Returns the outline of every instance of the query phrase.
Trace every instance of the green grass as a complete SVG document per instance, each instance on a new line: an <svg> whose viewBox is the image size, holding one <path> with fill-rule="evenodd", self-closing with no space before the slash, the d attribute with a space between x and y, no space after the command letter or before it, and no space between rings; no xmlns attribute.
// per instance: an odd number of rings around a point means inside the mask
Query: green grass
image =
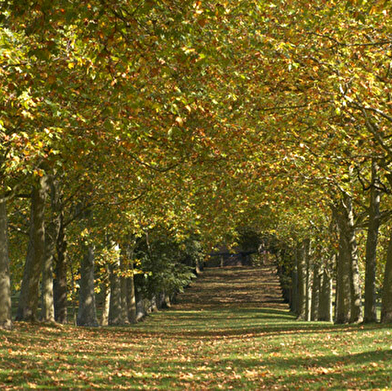
<svg viewBox="0 0 392 391"><path fill-rule="evenodd" d="M45 326L16 323L13 332L0 331L0 389L42 388L161 389L329 389L341 390L392 389L392 329L379 325L338 326L327 323L314 323L298 322L273 295L278 295L276 288L272 290L264 283L270 281L273 275L256 274L248 269L213 270L191 286L175 309L153 314L143 322L131 327L94 329L69 326ZM255 278L261 283L257 288L254 284Z"/></svg>

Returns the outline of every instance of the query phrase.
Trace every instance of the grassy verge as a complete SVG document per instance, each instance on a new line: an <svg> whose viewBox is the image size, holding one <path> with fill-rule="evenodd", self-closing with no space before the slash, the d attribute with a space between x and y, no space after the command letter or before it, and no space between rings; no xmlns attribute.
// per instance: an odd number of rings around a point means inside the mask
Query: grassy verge
<svg viewBox="0 0 392 391"><path fill-rule="evenodd" d="M153 314L145 322L125 328L107 328L93 329L68 326L43 326L18 323L12 332L0 331L0 389L42 388L161 389L290 389L390 389L392 385L392 329L378 325L339 326L326 323L298 323L286 309L234 303L226 306L199 302L198 306L181 304L173 310ZM219 289L226 289L218 283L215 287L215 298ZM211 279L210 288L215 284Z"/></svg>

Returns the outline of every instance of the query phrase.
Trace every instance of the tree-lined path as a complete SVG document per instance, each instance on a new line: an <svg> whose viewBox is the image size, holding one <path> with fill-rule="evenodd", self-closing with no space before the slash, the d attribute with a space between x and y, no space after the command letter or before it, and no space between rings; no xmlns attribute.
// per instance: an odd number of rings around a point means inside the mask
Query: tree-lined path
<svg viewBox="0 0 392 391"><path fill-rule="evenodd" d="M72 326L44 327L18 321L15 331L0 331L0 384L2 389L40 388L137 389L203 390L216 389L386 389L391 386L392 359L391 332L381 325L333 325L329 323L297 322L282 301L274 265L270 264L260 268L225 268L207 269L180 297L172 309L155 313L136 325L120 328L77 328Z"/></svg>
<svg viewBox="0 0 392 391"><path fill-rule="evenodd" d="M224 308L236 310L240 307L258 309L268 307L272 307L286 310L288 306L283 303L281 290L274 265L271 263L263 267L258 268L248 267L239 267L217 268L206 269L202 276L195 281L190 288L183 293L179 298L179 305L175 308L196 309L203 303L203 308Z"/></svg>

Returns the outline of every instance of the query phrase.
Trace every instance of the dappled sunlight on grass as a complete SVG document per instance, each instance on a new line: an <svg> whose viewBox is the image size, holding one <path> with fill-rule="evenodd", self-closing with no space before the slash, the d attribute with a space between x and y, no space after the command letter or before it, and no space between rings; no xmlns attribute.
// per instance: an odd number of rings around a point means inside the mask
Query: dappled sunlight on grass
<svg viewBox="0 0 392 391"><path fill-rule="evenodd" d="M0 384L2 389L42 388L131 389L269 389L388 389L392 383L392 329L381 325L333 325L329 323L297 322L281 299L273 267L261 269L237 268L209 270L188 289L173 309L152 314L145 321L133 326L117 328L78 328L71 326L44 326L16 323L14 331L0 331ZM269 300L278 300L278 305L273 306Z"/></svg>

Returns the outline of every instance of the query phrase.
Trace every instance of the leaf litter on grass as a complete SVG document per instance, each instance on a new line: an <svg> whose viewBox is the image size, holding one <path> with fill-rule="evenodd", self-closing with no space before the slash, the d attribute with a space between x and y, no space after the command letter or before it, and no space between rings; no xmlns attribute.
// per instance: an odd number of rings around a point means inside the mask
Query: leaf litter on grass
<svg viewBox="0 0 392 391"><path fill-rule="evenodd" d="M390 387L392 368L391 329L380 325L360 326L337 326L327 323L297 322L282 299L274 266L270 264L260 268L227 268L207 269L179 299L173 309L152 314L146 321L130 327L90 329L70 326L54 327L17 323L13 331L0 331L0 384L3 389L44 388L117 389L348 389L381 389Z"/></svg>

